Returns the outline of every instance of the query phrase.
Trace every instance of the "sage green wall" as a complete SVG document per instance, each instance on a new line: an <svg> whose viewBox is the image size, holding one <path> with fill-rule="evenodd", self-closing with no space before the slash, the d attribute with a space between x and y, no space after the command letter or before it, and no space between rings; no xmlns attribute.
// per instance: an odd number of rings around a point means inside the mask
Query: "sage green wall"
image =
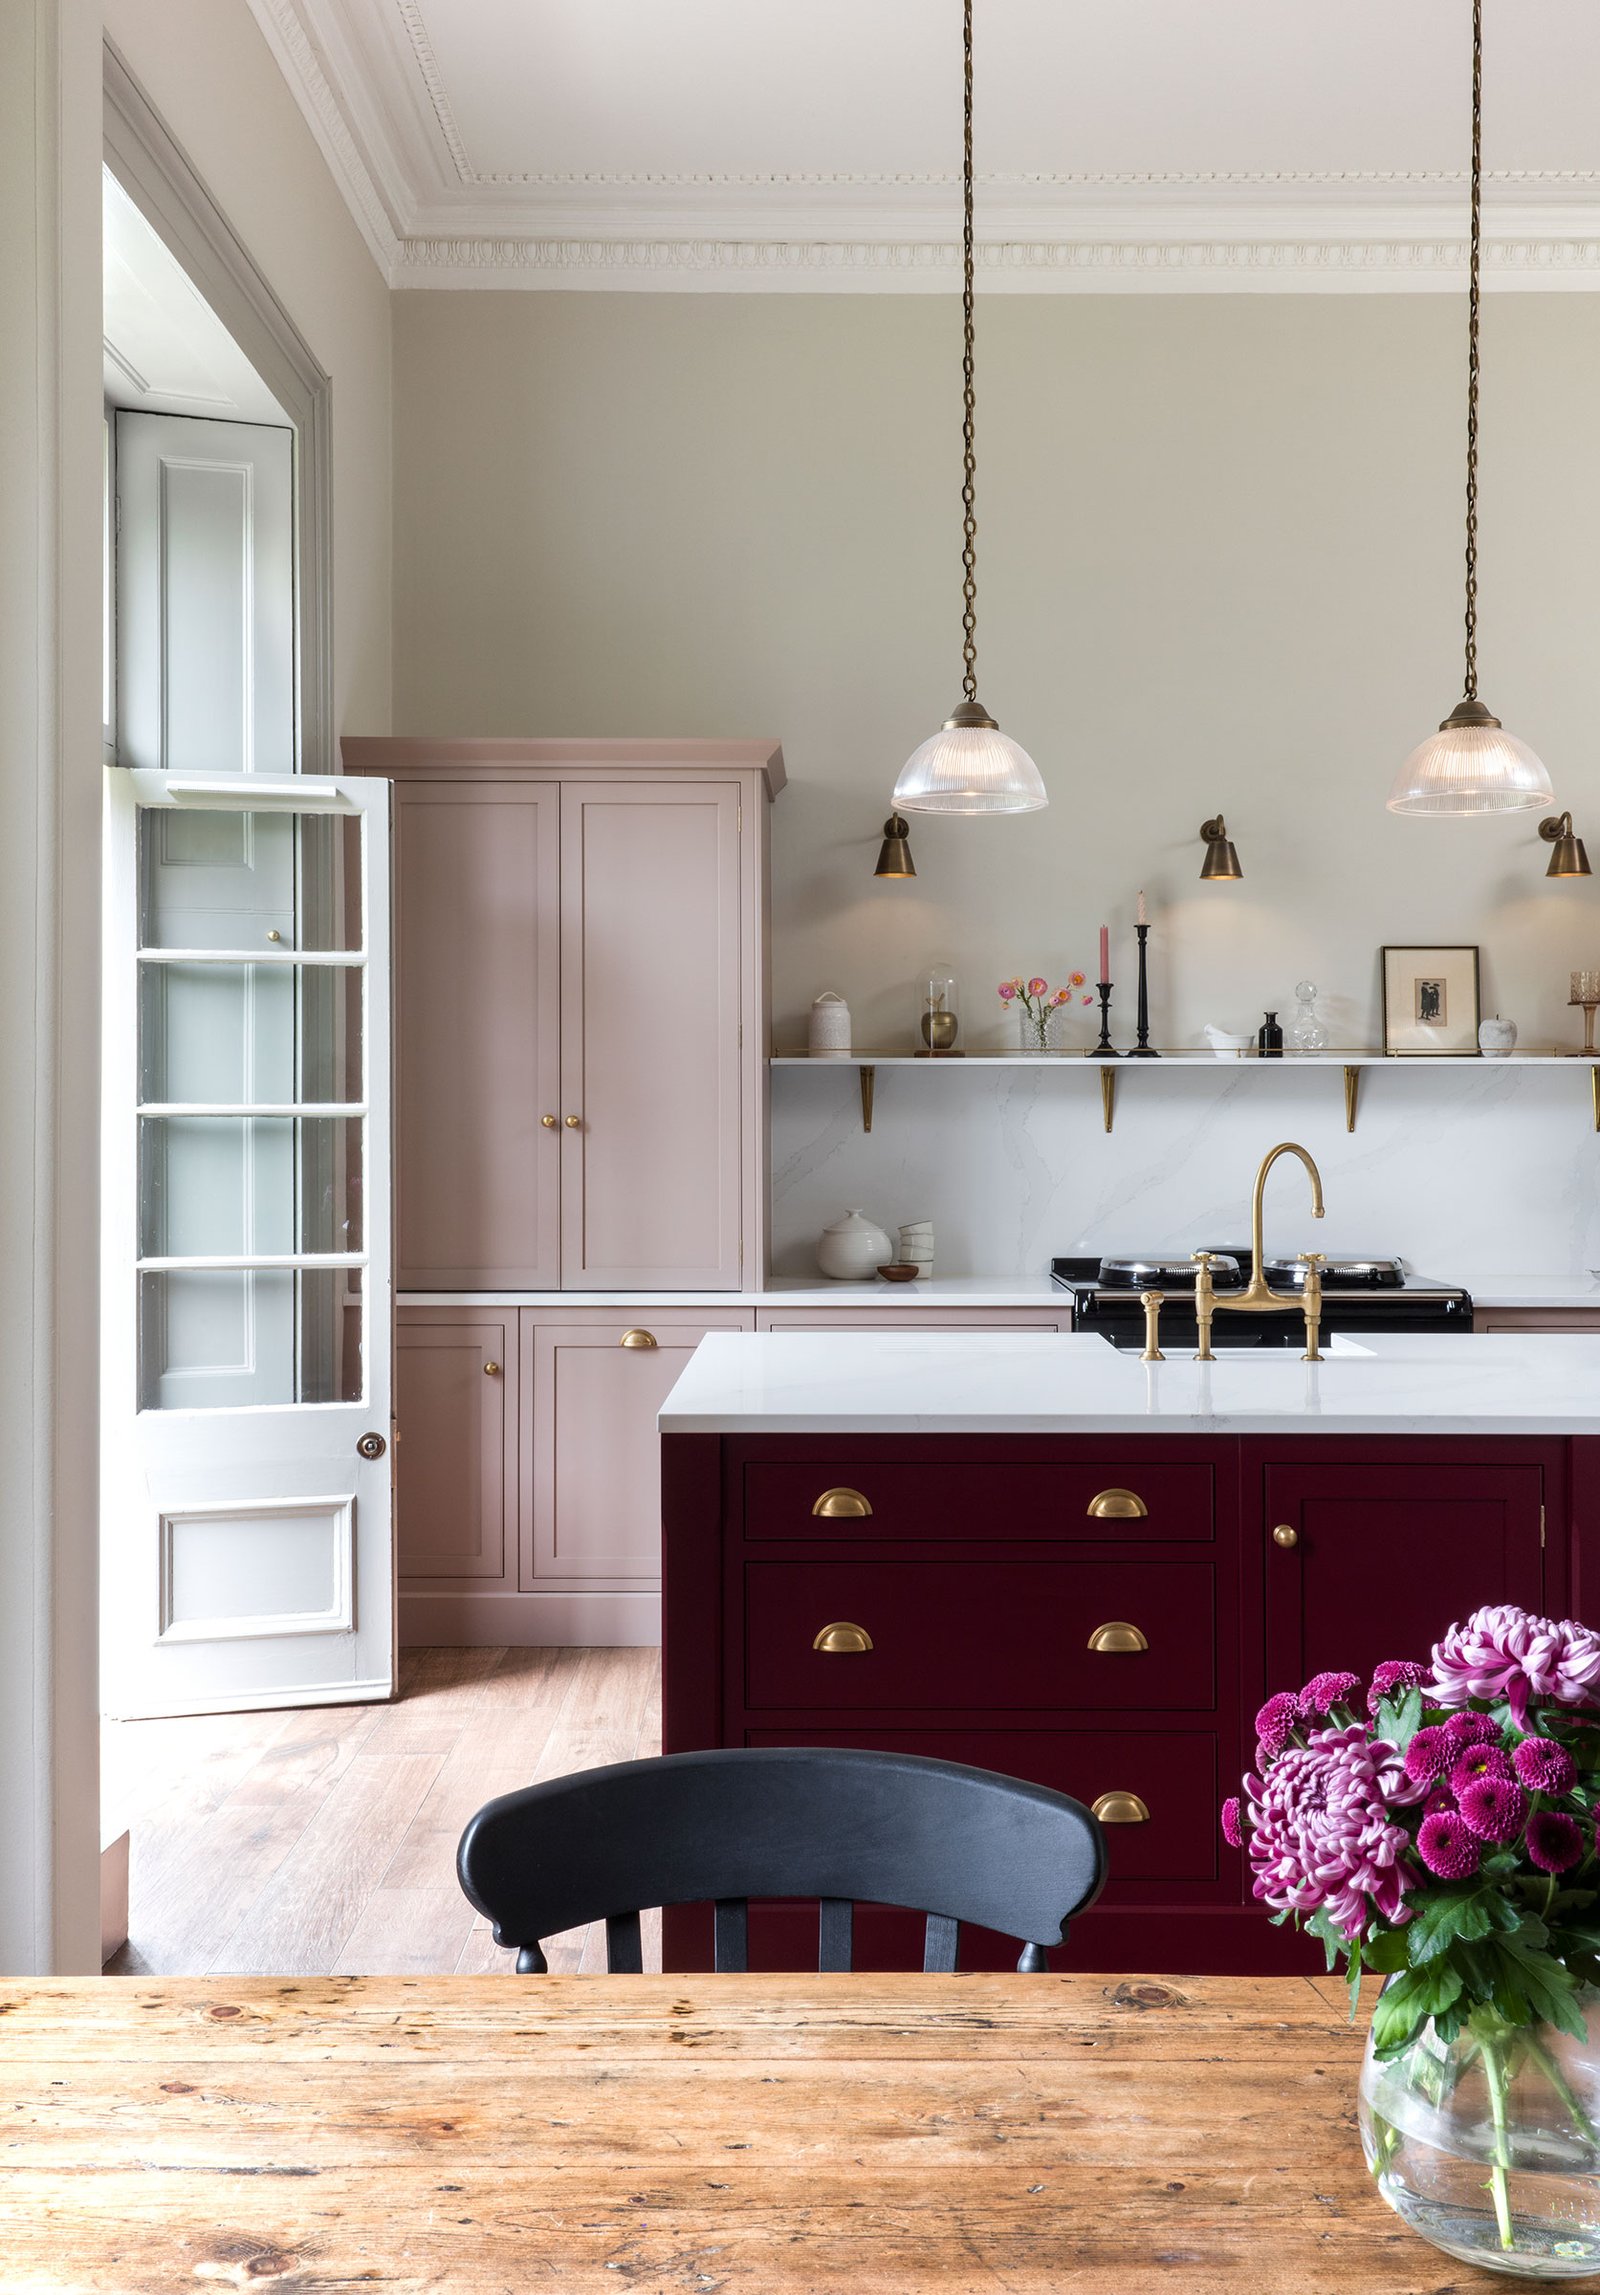
<svg viewBox="0 0 1600 2295"><path fill-rule="evenodd" d="M1459 694L1463 308L1453 296L987 297L979 306L981 695L1043 768L1053 803L1034 819L917 823L915 885L875 884L870 873L896 767L958 697L958 312L945 297L656 296L408 292L395 297L395 729L410 733L779 735L794 779L775 819L776 1011L791 1038L820 987L848 994L860 1043L901 1034L911 973L933 951L951 955L965 980L970 1038L996 1026L992 983L1019 968L1092 967L1095 925L1111 920L1126 982L1134 893L1149 889L1160 1039L1194 1042L1202 1022L1249 1023L1308 971L1326 985L1338 1042L1377 1035L1377 947L1384 941L1482 941L1487 1000L1522 1021L1524 1042L1567 1032L1566 969L1600 959L1600 890L1547 885L1532 820L1407 823L1383 810L1393 767ZM1600 755L1593 637L1600 610L1600 298L1505 294L1485 318L1483 688L1506 722L1536 745L1600 852ZM1201 887L1198 822L1222 807L1247 880Z"/></svg>

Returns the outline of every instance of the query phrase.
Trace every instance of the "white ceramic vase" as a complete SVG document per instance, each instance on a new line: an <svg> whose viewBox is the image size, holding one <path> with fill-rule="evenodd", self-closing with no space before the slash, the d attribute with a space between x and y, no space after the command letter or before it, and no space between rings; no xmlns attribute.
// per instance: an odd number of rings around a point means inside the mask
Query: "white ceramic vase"
<svg viewBox="0 0 1600 2295"><path fill-rule="evenodd" d="M867 1219L861 1209L852 1209L824 1230L819 1242L817 1257L820 1270L827 1277L845 1282L873 1278L878 1267L891 1261L893 1253L888 1234Z"/></svg>
<svg viewBox="0 0 1600 2295"><path fill-rule="evenodd" d="M1514 1049L1518 1038L1518 1029L1516 1023L1497 1015L1481 1020L1478 1031L1478 1042L1482 1056L1488 1058L1507 1058Z"/></svg>
<svg viewBox="0 0 1600 2295"><path fill-rule="evenodd" d="M809 1032L809 1052L812 1057L848 1058L851 1048L851 1015L845 999L836 992L827 991L819 995L811 1006Z"/></svg>

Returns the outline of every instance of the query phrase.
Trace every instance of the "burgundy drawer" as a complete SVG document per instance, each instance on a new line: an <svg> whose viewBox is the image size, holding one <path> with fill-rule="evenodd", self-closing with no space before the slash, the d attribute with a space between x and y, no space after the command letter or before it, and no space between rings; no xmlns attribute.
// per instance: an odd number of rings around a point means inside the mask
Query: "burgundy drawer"
<svg viewBox="0 0 1600 2295"><path fill-rule="evenodd" d="M744 1470L744 1535L750 1539L975 1539L1119 1542L1130 1540L1210 1541L1214 1536L1214 1470L1203 1462L1135 1465L1113 1458L1088 1463L994 1465L972 1462L835 1461L827 1464L753 1463ZM864 1501L870 1512L816 1513L831 1491Z"/></svg>
<svg viewBox="0 0 1600 2295"><path fill-rule="evenodd" d="M1210 1562L1089 1561L866 1561L842 1557L837 1560L748 1562L745 1570L746 1704L751 1709L883 1711L949 1708L1144 1711L1211 1710L1215 1702L1215 1576ZM873 1646L865 1652L829 1652L813 1646L819 1634L836 1624L864 1629ZM1149 1646L1140 1651L1092 1649L1090 1639L1108 1625L1134 1626Z"/></svg>
<svg viewBox="0 0 1600 2295"><path fill-rule="evenodd" d="M743 1742L750 1746L847 1745L948 1759L1018 1777L1070 1794L1088 1806L1105 1793L1132 1794L1149 1810L1147 1822L1106 1824L1110 1884L1216 1880L1220 1851L1217 1739L1208 1732L940 1730L887 1730L870 1726L862 1730L746 1731Z"/></svg>

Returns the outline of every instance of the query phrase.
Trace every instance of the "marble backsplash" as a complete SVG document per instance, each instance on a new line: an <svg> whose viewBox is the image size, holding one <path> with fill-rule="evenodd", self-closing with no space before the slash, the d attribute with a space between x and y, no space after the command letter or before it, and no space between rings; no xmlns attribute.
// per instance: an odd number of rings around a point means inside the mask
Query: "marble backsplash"
<svg viewBox="0 0 1600 2295"><path fill-rule="evenodd" d="M1341 1068L1274 1066L1166 1068L1119 1063L1114 1132L1104 1133L1098 1067L1079 1060L1048 1068L879 1068L872 1134L863 1135L856 1070L823 1066L772 1071L772 1260L777 1275L814 1273L817 1234L844 1209L859 1206L889 1232L913 1218L933 1220L938 1274L1009 1275L1044 1271L1052 1254L1129 1248L1171 1252L1248 1240L1250 1188L1259 1159L1278 1140L1299 1140L1315 1156L1323 1176L1328 1216L1312 1221L1304 1172L1293 1161L1279 1166L1268 1185L1266 1231L1268 1249L1401 1255L1426 1276L1467 1285L1488 1269L1569 1276L1600 1265L1600 1152L1586 1067L1484 1064L1430 1070L1423 1061L1362 1070L1356 1132L1346 1131Z"/></svg>

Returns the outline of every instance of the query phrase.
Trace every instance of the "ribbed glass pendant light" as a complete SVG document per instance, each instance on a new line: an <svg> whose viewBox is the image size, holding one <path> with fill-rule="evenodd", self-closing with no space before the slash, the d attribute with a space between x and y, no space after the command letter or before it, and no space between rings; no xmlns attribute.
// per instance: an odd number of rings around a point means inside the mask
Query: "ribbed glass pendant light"
<svg viewBox="0 0 1600 2295"><path fill-rule="evenodd" d="M916 748L902 769L892 797L896 810L966 814L1027 812L1044 808L1049 800L1037 767L1021 746L1004 734L977 698L976 665L973 115L972 0L964 0L963 27L964 83L963 232L963 697L940 731Z"/></svg>
<svg viewBox="0 0 1600 2295"><path fill-rule="evenodd" d="M1478 411L1481 241L1482 0L1473 0L1472 133L1470 192L1467 468L1466 501L1465 672L1464 697L1441 726L1412 752L1401 767L1388 799L1388 809L1396 813L1449 816L1493 814L1549 805L1553 792L1548 773L1532 749L1505 729L1478 697L1476 648Z"/></svg>

